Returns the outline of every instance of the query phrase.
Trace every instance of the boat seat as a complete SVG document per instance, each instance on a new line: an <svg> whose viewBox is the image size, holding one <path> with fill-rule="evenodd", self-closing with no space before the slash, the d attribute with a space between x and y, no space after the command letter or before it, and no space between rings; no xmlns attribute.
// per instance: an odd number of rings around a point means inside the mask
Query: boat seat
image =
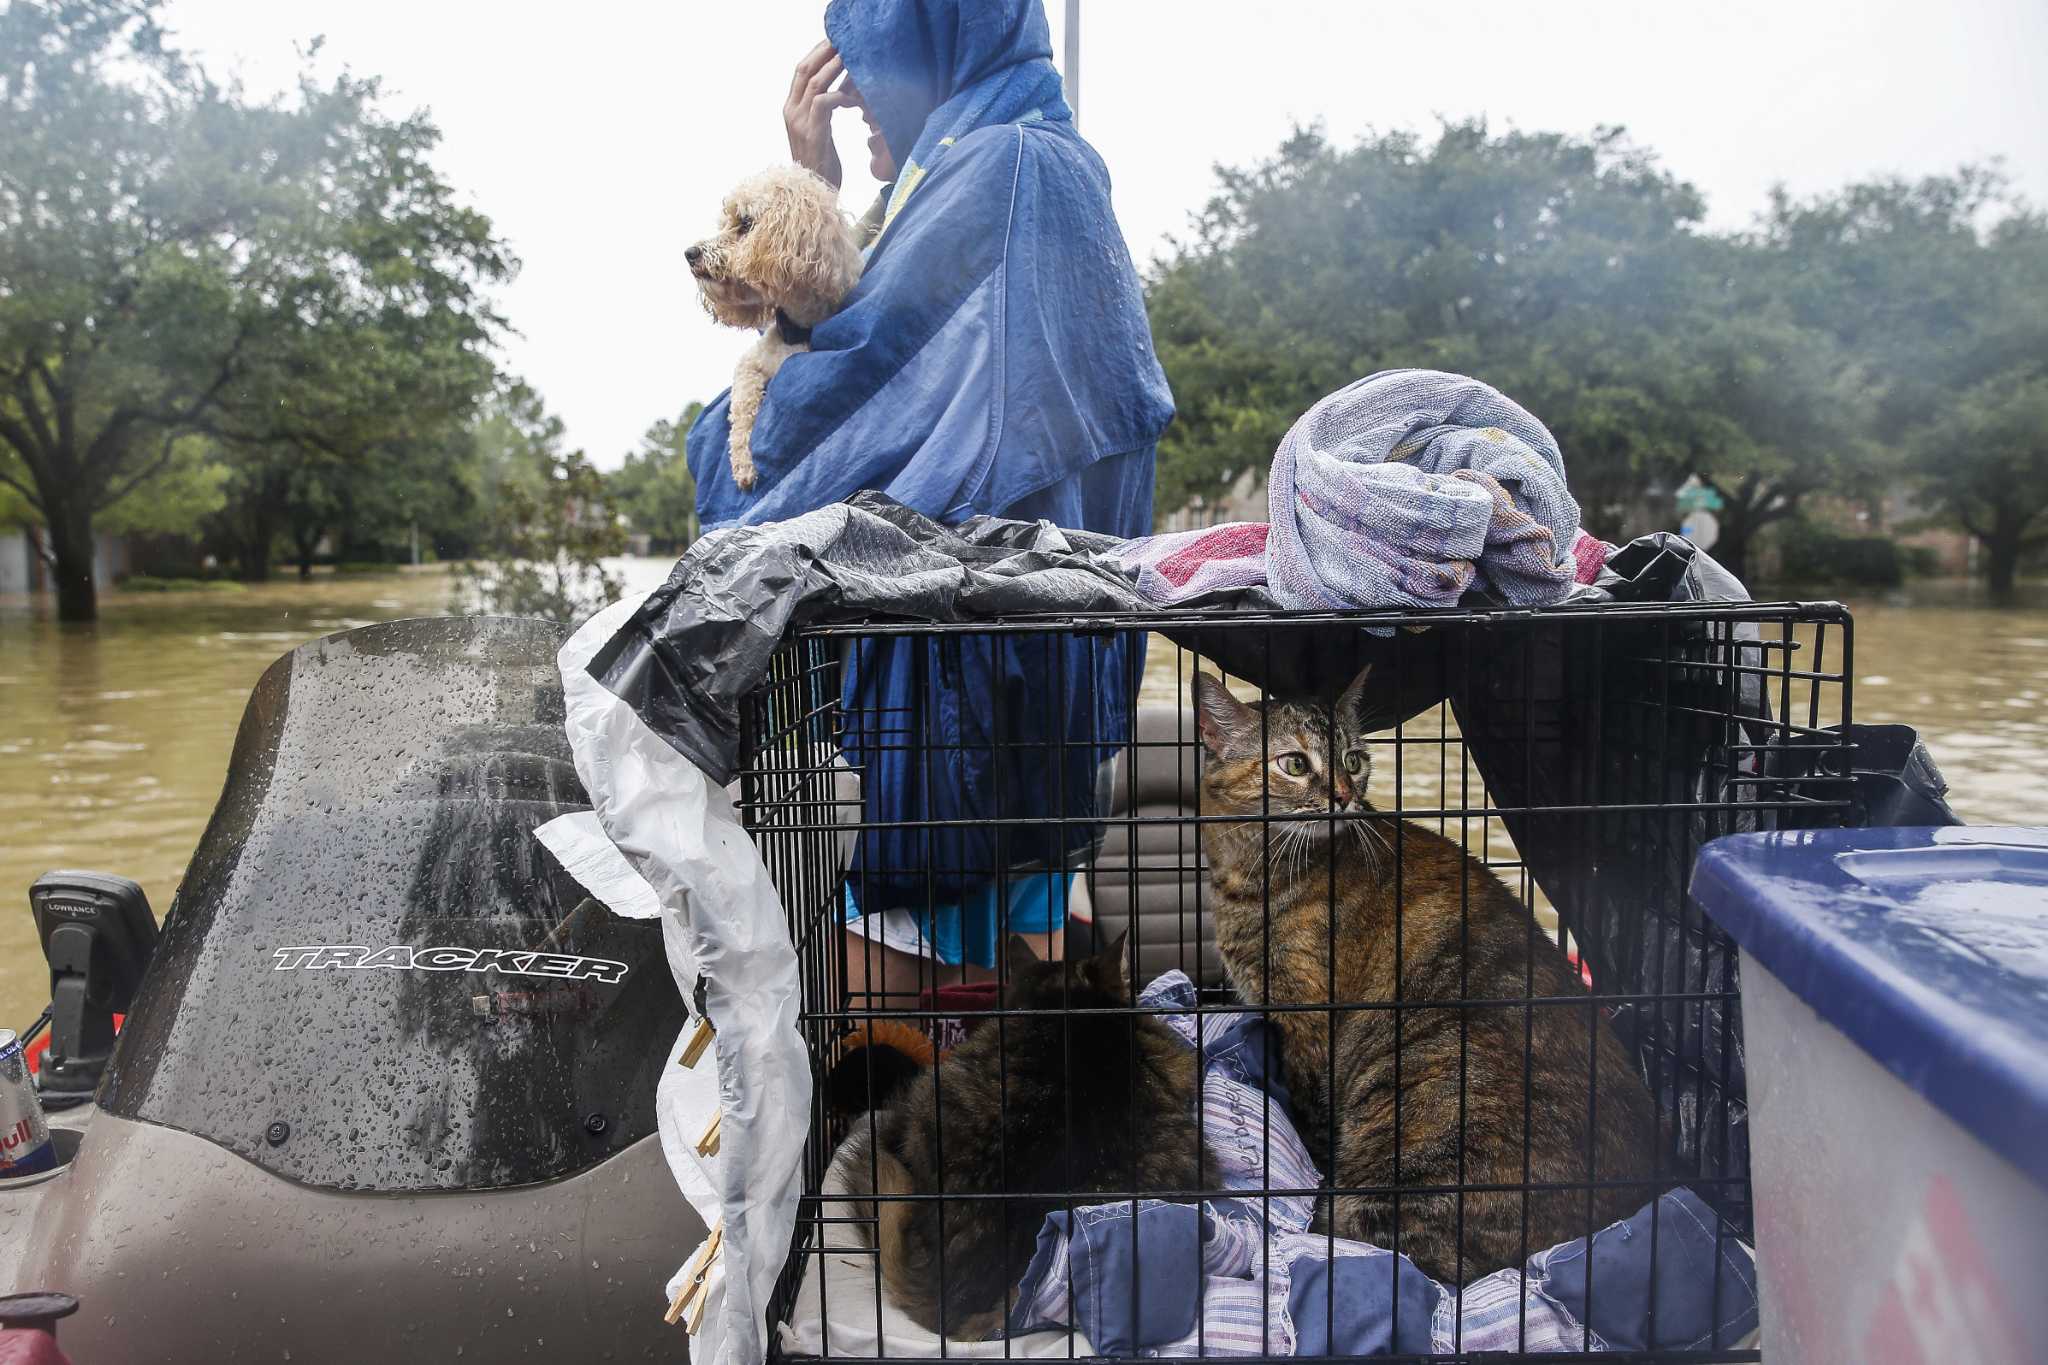
<svg viewBox="0 0 2048 1365"><path fill-rule="evenodd" d="M1196 813L1197 752L1193 709L1169 704L1141 705L1135 719L1133 744L1118 755L1113 772L1108 823L1099 855L1078 886L1068 931L1068 956L1087 953L1129 928L1137 943L1139 983L1177 967L1203 985L1222 984L1222 969L1214 945L1213 908L1206 895Z"/></svg>

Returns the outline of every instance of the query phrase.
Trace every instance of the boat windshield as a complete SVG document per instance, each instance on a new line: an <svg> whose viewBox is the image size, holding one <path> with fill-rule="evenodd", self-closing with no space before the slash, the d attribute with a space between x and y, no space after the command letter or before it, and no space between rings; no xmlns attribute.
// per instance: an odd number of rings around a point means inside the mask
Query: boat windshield
<svg viewBox="0 0 2048 1365"><path fill-rule="evenodd" d="M108 1111L202 1135L280 1175L317 1186L388 1191L491 1188L558 1178L588 1167L654 1129L654 1084L683 1016L655 922L622 919L586 896L532 835L547 820L589 807L570 762L555 655L562 632L540 621L404 620L305 644L268 669L245 710L224 792L178 892L100 1097Z"/></svg>

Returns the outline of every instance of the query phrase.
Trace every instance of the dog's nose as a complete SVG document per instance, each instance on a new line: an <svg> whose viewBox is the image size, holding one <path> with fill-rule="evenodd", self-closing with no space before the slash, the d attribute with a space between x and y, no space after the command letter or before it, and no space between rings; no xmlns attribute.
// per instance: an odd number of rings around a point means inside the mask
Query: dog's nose
<svg viewBox="0 0 2048 1365"><path fill-rule="evenodd" d="M686 249L685 256L686 263L693 269L699 265L703 255L702 245L692 245Z"/></svg>

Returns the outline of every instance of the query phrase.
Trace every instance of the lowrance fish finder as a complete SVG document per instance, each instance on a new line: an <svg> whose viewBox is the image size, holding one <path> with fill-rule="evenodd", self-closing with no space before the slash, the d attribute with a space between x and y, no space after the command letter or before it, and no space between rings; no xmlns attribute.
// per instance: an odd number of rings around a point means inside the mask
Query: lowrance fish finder
<svg viewBox="0 0 2048 1365"><path fill-rule="evenodd" d="M115 1014L127 1012L155 945L158 927L140 885L128 879L100 873L64 870L41 876L30 888L31 907L51 975L51 1042L40 1075L40 1088L45 1106L62 1108L91 1100L112 1050Z"/></svg>

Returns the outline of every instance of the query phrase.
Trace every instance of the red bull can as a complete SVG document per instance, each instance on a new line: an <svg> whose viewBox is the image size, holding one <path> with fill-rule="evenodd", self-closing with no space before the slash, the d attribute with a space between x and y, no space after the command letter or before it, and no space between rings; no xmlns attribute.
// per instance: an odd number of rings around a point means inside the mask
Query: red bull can
<svg viewBox="0 0 2048 1365"><path fill-rule="evenodd" d="M20 1177L51 1169L56 1163L56 1154L20 1041L13 1030L0 1029L0 1179Z"/></svg>

